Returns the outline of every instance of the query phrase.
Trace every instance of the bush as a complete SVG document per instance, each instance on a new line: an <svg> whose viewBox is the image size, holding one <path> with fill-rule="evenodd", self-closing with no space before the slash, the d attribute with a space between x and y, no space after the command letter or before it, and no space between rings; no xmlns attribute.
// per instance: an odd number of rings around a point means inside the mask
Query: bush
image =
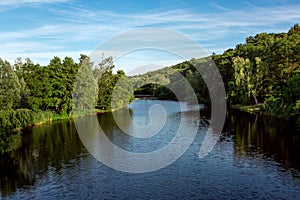
<svg viewBox="0 0 300 200"><path fill-rule="evenodd" d="M52 111L41 111L35 112L28 109L19 109L17 110L1 110L0 113L0 130L1 132L5 132L20 129L29 125L43 122L47 121L54 120L69 118L69 117L66 113L58 114Z"/></svg>
<svg viewBox="0 0 300 200"><path fill-rule="evenodd" d="M267 112L274 113L276 114L283 113L283 102L281 98L269 97L270 98L266 99L264 105L263 110Z"/></svg>
<svg viewBox="0 0 300 200"><path fill-rule="evenodd" d="M300 100L297 100L295 106L292 108L294 108L294 112L295 114L300 116Z"/></svg>
<svg viewBox="0 0 300 200"><path fill-rule="evenodd" d="M20 109L16 110L1 110L0 113L0 129L3 130L12 130L21 128L31 123L32 123L34 112L30 110L26 109Z"/></svg>

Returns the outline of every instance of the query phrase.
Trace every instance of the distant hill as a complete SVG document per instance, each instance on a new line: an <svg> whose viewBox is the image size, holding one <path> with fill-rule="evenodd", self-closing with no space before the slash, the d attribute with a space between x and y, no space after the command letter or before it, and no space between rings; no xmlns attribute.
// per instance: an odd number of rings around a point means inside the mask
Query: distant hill
<svg viewBox="0 0 300 200"><path fill-rule="evenodd" d="M182 79L178 77L181 75L190 83L194 90L200 103L209 103L210 101L207 88L200 74L195 68L195 66L204 65L208 66L211 59L214 61L220 72L226 89L227 99L230 104L234 104L251 105L255 104L260 105L263 111L287 115L296 115L300 113L300 29L299 25L295 24L287 33L260 33L254 36L247 37L245 44L238 44L235 48L226 50L223 54L214 54L205 58L193 59L169 67L149 72L145 74L129 77L135 84L135 93L140 94L150 94L155 96L160 99L169 99L176 100L175 95L164 86L171 88L178 88L184 92L185 88ZM189 101L189 96L186 96L186 100Z"/></svg>

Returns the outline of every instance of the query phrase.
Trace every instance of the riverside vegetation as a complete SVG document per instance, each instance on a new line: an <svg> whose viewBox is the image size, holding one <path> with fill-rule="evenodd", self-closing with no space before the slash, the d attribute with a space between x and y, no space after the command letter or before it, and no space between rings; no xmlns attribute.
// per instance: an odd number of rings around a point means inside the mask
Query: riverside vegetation
<svg viewBox="0 0 300 200"><path fill-rule="evenodd" d="M118 81L122 80L122 87L117 90L120 96L128 93L130 97L127 102L120 102L126 105L134 98L130 96L132 89L125 74L121 69L114 74L113 71L114 66L111 57L103 58L101 63L95 67L90 61L89 57L85 55L81 55L78 63L74 62L73 58L67 57L63 60L58 57L54 57L47 66L42 66L35 64L29 59L26 59L24 63L21 58L16 59L14 66L0 58L0 147L0 151L10 150L18 140L18 130L28 125L41 123L52 120L63 119L74 117L74 111L79 110L83 114L90 113L91 110L104 111L111 109L111 99L113 90ZM72 99L75 94L77 98L72 103ZM95 99L90 98L91 95L95 95ZM73 93L74 86L77 89ZM117 106L125 106L120 104Z"/></svg>
<svg viewBox="0 0 300 200"><path fill-rule="evenodd" d="M1 151L5 150L9 143L17 141L11 137L17 135L17 130L30 124L35 124L46 121L73 117L74 110L78 109L91 110L97 109L104 110L112 110L111 102L115 100L115 104L118 109L133 100L133 88L137 94L150 94L160 99L176 100L176 96L168 88L173 88L185 92L185 82L177 76L182 75L192 86L200 103L209 104L210 100L207 87L196 67L209 67L211 59L216 64L224 81L228 102L237 108L248 111L269 113L277 115L299 117L300 113L300 28L297 23L286 33L262 33L246 38L246 44L238 44L235 48L226 50L223 54L214 54L205 58L195 59L141 75L129 77L121 70L114 74L113 71L114 65L111 57L102 59L100 64L94 67L88 56L81 55L78 63L68 56L62 60L58 57L54 57L46 67L35 64L28 58L23 62L19 57L12 66L8 61L0 60L0 143ZM73 88L78 87L75 95L79 97L80 101L72 102ZM115 88L117 81L122 81L121 87ZM112 92L121 98L112 99ZM95 99L88 98L89 95L96 93ZM187 102L191 99L188 94L184 95ZM94 76L98 82L86 77ZM79 81L75 81L79 71ZM131 85L131 81L135 83L134 88ZM130 98L123 99L124 95ZM90 91L85 90L90 87Z"/></svg>
<svg viewBox="0 0 300 200"><path fill-rule="evenodd" d="M181 75L184 76L192 86L197 96L199 102L209 104L210 100L208 90L200 74L195 68L208 67L213 60L220 72L226 89L228 103L234 108L251 112L262 112L279 116L294 116L299 117L300 112L300 27L297 23L286 33L260 33L254 36L247 37L245 44L239 44L233 49L228 49L224 53L219 55L213 54L207 58L194 59L163 69L132 77L136 85L136 93L141 94L151 94L155 96L159 99L176 99L175 95L168 88L181 88L179 91L185 92L184 87L184 81L177 76ZM166 84L167 87L162 86L157 83ZM190 99L187 92L186 101Z"/></svg>

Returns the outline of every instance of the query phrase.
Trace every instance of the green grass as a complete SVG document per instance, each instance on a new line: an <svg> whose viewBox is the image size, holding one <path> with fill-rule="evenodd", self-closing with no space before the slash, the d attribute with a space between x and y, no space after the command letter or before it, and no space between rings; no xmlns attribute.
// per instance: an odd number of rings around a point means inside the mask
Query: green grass
<svg viewBox="0 0 300 200"><path fill-rule="evenodd" d="M262 104L252 105L244 105L238 104L236 105L231 105L231 108L246 112L251 113L257 113L261 112L263 106Z"/></svg>
<svg viewBox="0 0 300 200"><path fill-rule="evenodd" d="M287 118L296 117L296 119L298 119L300 126L300 115L299 115L292 113L277 113L270 111L266 111L264 107L265 106L264 104L250 105L244 105L239 104L235 105L230 105L231 108L245 112L252 114L257 113L259 113L265 115L272 116L280 118Z"/></svg>

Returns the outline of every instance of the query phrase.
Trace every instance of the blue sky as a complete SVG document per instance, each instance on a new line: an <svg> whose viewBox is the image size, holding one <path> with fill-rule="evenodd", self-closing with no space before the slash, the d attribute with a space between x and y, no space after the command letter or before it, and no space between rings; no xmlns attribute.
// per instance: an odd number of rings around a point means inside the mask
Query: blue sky
<svg viewBox="0 0 300 200"><path fill-rule="evenodd" d="M101 44L108 39L116 36L127 31L144 28L166 28L183 34L201 45L209 55L213 52L220 53L229 48L233 48L237 43L244 43L246 37L261 32L285 32L294 24L300 22L300 0L270 0L224 1L218 0L214 1L194 0L185 1L173 0L152 0L147 1L129 0L125 1L117 0L105 1L101 0L0 0L0 18L1 22L0 31L0 57L13 63L17 57L28 58L43 65L48 64L50 59L54 56L72 56L76 62L81 53L89 54ZM122 68L127 72L136 66L153 64L164 66L177 63L182 59L170 53L150 49L142 51L137 51L116 60L116 68ZM104 52L108 57L110 52Z"/></svg>

